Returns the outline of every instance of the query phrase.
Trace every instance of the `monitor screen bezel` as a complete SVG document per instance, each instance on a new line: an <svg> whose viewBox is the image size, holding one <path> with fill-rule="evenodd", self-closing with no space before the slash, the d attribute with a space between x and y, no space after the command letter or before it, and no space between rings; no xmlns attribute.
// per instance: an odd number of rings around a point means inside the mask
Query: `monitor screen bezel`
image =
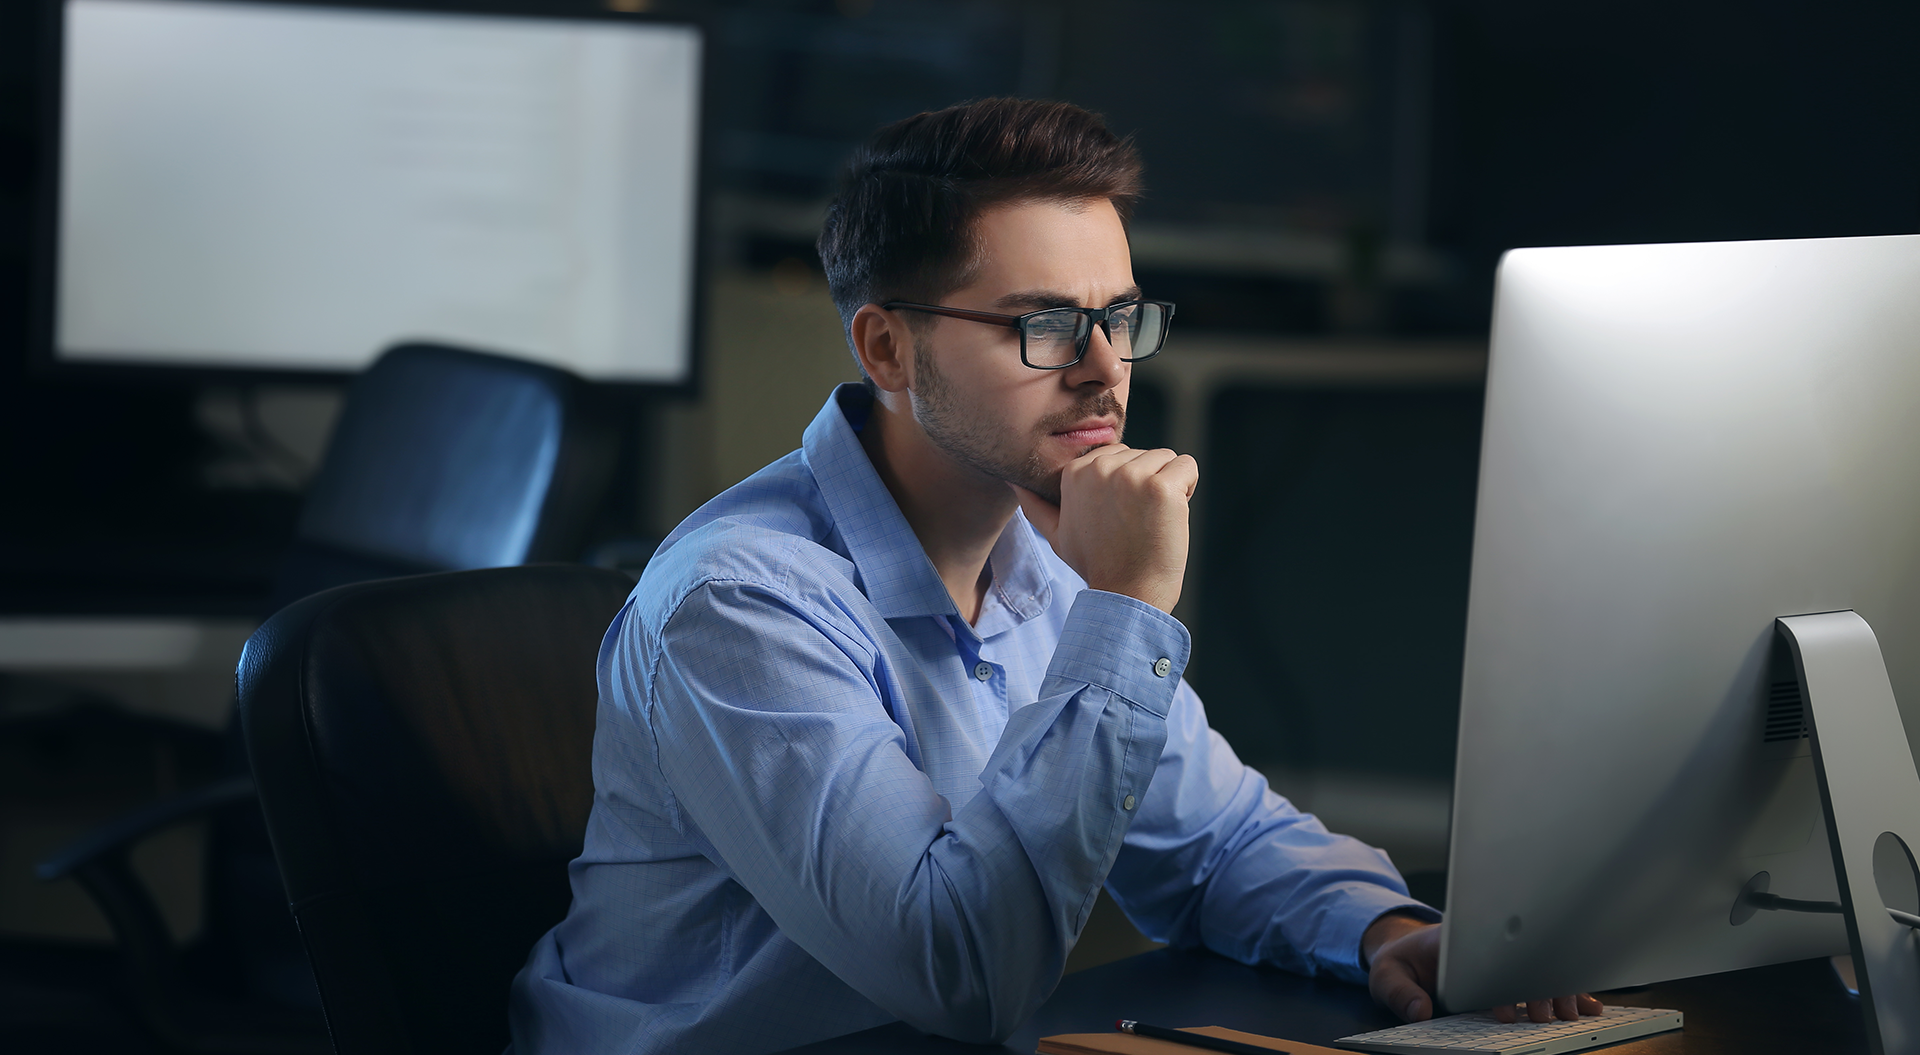
<svg viewBox="0 0 1920 1055"><path fill-rule="evenodd" d="M341 385L359 373L358 369L244 367L94 358L79 361L60 358L56 342L61 189L63 183L65 14L71 0L40 0L35 84L38 163L32 189L33 219L27 364L31 375L51 381L181 386L287 384ZM423 15L476 16L549 22L643 23L686 27L695 31L698 61L692 262L685 376L676 382L582 377L583 382L610 393L689 399L699 398L704 386L710 210L709 174L713 171L713 23L707 16L688 13L629 12L589 8L569 10L540 7L530 0L459 0L443 4L373 0L195 0L244 7L396 12ZM510 349L476 349L512 355Z"/></svg>

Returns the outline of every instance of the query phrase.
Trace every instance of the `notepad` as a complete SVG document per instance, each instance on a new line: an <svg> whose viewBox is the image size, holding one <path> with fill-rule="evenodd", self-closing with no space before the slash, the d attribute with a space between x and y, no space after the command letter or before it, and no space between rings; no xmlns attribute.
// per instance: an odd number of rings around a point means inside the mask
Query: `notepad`
<svg viewBox="0 0 1920 1055"><path fill-rule="evenodd" d="M1115 1031L1102 1033L1067 1034L1041 1038L1036 1049L1040 1055L1205 1055L1205 1049ZM1202 1034L1272 1049L1294 1055L1353 1055L1352 1052L1248 1033L1216 1026L1182 1027L1182 1031Z"/></svg>

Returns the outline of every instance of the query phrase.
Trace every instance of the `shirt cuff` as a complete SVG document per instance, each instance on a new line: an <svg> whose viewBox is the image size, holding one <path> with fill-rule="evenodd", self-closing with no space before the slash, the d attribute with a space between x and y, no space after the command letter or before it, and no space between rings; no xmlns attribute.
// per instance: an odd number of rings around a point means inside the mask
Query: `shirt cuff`
<svg viewBox="0 0 1920 1055"><path fill-rule="evenodd" d="M1190 637L1186 628L1175 618L1146 603L1121 594L1089 589L1077 594L1066 620L1048 670L1048 679L1060 678L1103 688L1164 718L1179 684L1190 653Z"/></svg>

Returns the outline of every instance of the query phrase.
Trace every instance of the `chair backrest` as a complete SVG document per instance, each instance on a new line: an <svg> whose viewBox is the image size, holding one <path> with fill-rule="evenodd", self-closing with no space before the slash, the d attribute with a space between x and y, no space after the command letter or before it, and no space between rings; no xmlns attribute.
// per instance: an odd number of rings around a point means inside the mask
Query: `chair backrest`
<svg viewBox="0 0 1920 1055"><path fill-rule="evenodd" d="M281 566L274 608L322 588L378 577L578 558L587 523L606 485L614 458L615 436L610 419L578 378L563 370L517 359L416 342L391 348L354 380L318 471L308 489L293 545Z"/></svg>
<svg viewBox="0 0 1920 1055"><path fill-rule="evenodd" d="M591 746L596 710L595 659L603 633L633 584L619 572L580 566L536 565L381 580L339 587L305 598L278 613L248 640L239 672L240 715L276 858L319 988L330 1032L340 1055L371 1053L497 1052L507 1044L507 987L538 937L566 914L570 897L565 865L580 852L592 799Z"/></svg>

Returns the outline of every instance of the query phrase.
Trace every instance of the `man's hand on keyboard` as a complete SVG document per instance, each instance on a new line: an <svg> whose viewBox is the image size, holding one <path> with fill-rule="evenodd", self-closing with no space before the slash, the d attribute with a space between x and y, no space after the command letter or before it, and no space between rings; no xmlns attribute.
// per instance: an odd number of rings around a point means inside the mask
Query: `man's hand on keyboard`
<svg viewBox="0 0 1920 1055"><path fill-rule="evenodd" d="M1437 983L1440 925L1425 923L1407 916L1388 914L1370 925L1362 939L1363 957L1369 968L1369 989L1376 1000L1407 1022L1425 1021L1433 1016L1433 993ZM1556 1019L1573 1020L1583 1015L1600 1015L1603 1009L1600 1001L1585 993L1490 1009L1491 1016L1504 1023L1514 1023L1523 1012L1532 1022L1543 1023Z"/></svg>
<svg viewBox="0 0 1920 1055"><path fill-rule="evenodd" d="M1603 1005L1597 998L1585 993L1577 995L1530 1001L1526 1003L1492 1008L1489 1012L1496 1020L1508 1024L1518 1021L1520 1014L1525 1013L1529 1020L1536 1023L1544 1023L1554 1019L1573 1020L1582 1015L1596 1016L1602 1013Z"/></svg>

